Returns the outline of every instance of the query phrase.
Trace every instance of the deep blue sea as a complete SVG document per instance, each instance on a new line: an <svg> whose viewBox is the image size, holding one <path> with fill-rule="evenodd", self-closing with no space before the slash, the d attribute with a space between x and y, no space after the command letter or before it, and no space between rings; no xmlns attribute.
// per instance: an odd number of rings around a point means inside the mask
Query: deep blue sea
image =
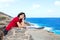
<svg viewBox="0 0 60 40"><path fill-rule="evenodd" d="M26 21L37 24L37 25L41 27L46 26L44 27L52 28L52 32L54 32L56 34L60 34L60 18L27 18Z"/></svg>

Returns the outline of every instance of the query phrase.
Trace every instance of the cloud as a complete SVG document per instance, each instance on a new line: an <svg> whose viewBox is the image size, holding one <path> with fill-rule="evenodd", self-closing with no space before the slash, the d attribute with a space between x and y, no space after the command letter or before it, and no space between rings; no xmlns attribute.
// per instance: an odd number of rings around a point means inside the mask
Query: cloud
<svg viewBox="0 0 60 40"><path fill-rule="evenodd" d="M59 6L60 6L60 1L56 1L55 0L54 5Z"/></svg>
<svg viewBox="0 0 60 40"><path fill-rule="evenodd" d="M3 8L1 9L9 7L11 5L8 3L2 3L1 5L0 3L0 8Z"/></svg>
<svg viewBox="0 0 60 40"><path fill-rule="evenodd" d="M14 0L0 0L0 8L3 8L11 6L9 5L11 4L16 1Z"/></svg>
<svg viewBox="0 0 60 40"><path fill-rule="evenodd" d="M40 5L38 4L34 4L33 3L32 8L40 8Z"/></svg>
<svg viewBox="0 0 60 40"><path fill-rule="evenodd" d="M48 9L49 14L50 13L55 11L52 9Z"/></svg>
<svg viewBox="0 0 60 40"><path fill-rule="evenodd" d="M40 4L34 4L28 9L32 10L40 8Z"/></svg>
<svg viewBox="0 0 60 40"><path fill-rule="evenodd" d="M1 3L5 3L8 2L9 3L10 2L14 2L14 0L0 0Z"/></svg>
<svg viewBox="0 0 60 40"><path fill-rule="evenodd" d="M8 4L2 4L1 3L0 8L4 9L3 8L11 6Z"/></svg>

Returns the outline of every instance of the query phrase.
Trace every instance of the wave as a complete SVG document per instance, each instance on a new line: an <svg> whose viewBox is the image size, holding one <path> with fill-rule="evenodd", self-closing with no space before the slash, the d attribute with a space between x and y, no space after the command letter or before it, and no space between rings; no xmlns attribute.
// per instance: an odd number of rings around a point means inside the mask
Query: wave
<svg viewBox="0 0 60 40"><path fill-rule="evenodd" d="M30 25L31 23L31 26L26 26L29 28L33 28L31 29L38 28L44 27L43 31L44 30L49 31L54 33L55 34L60 34L60 30L55 30L51 27L39 25L38 24L29 22Z"/></svg>
<svg viewBox="0 0 60 40"><path fill-rule="evenodd" d="M35 23L27 22L32 25L27 27L31 27L38 28L44 27L44 30L50 31L54 29L53 28L45 26L39 25Z"/></svg>
<svg viewBox="0 0 60 40"><path fill-rule="evenodd" d="M60 30L54 30L51 32L54 32L54 34L60 35Z"/></svg>
<svg viewBox="0 0 60 40"><path fill-rule="evenodd" d="M52 27L48 27L44 26L44 30L51 31L54 29Z"/></svg>
<svg viewBox="0 0 60 40"><path fill-rule="evenodd" d="M32 26L28 26L28 27L35 28L39 28L40 26L38 24L27 22Z"/></svg>

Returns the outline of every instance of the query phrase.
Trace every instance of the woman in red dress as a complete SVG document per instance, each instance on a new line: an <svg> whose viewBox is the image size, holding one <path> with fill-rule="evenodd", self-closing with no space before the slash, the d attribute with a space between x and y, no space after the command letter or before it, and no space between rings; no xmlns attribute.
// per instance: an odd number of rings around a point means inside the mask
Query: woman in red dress
<svg viewBox="0 0 60 40"><path fill-rule="evenodd" d="M8 31L12 29L14 27L22 28L25 27L24 21L26 17L25 13L21 12L22 13L19 13L17 17L13 18L13 20L8 24L3 32L4 32L4 36L7 35Z"/></svg>

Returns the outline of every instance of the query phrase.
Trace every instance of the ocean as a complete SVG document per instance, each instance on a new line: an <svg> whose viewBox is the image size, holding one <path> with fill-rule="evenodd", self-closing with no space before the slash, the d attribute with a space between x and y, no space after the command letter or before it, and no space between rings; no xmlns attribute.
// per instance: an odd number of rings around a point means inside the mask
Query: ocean
<svg viewBox="0 0 60 40"><path fill-rule="evenodd" d="M35 27L45 27L45 29L55 33L56 34L60 34L60 18L26 18L26 22L27 21L31 23L36 24L38 25Z"/></svg>

